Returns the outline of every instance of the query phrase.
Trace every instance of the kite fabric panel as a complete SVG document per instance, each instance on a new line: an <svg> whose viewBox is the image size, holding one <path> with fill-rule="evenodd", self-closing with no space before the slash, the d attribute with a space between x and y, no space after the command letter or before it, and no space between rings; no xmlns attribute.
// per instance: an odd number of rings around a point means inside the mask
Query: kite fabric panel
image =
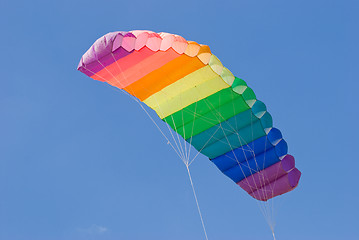
<svg viewBox="0 0 359 240"><path fill-rule="evenodd" d="M256 199L264 201L293 190L298 184L301 174L295 166L294 157L288 154L288 148L279 129L273 128L272 117L268 112L265 104L257 99L252 89L248 87L245 81L236 77L226 68L222 64L216 56L212 54L208 46L189 41L178 35L167 33L157 33L149 31L136 30L127 32L115 32L109 33L98 39L83 56L78 66L78 70L95 80L102 81L127 92L137 98L155 111L159 117L196 149L210 159L218 168L221 172L232 180Z"/></svg>

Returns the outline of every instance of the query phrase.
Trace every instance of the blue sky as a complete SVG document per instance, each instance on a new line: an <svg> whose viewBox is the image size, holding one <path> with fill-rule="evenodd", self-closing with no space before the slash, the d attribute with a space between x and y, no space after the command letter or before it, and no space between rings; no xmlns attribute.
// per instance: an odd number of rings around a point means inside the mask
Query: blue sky
<svg viewBox="0 0 359 240"><path fill-rule="evenodd" d="M17 1L3 0L0 4L1 47L0 132L0 239L19 240L172 239L204 239L203 232L185 167L138 105L132 99L107 85L90 79L76 70L79 59L97 38L111 31L139 29L176 33L188 39L209 45L214 53L235 75L244 79L254 90L258 98L266 103L276 126L282 131L297 164L303 175L298 189L275 200L277 239L310 240L358 239L357 217L359 213L358 172L359 165L357 152L359 111L357 106L359 54L358 41L359 5L357 1L308 0L298 1L273 0L243 1L81 1ZM272 239L270 231L255 201L217 170L205 157L201 156L190 167L210 240L221 239L259 240Z"/></svg>

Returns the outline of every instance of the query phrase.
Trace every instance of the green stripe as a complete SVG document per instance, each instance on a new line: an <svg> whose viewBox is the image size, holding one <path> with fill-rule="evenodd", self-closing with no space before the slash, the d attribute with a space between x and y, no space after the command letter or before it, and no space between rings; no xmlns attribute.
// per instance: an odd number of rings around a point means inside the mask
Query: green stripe
<svg viewBox="0 0 359 240"><path fill-rule="evenodd" d="M187 139L208 129L234 116L239 113L249 109L250 108L246 103L243 96L233 91L231 87L229 87L209 96L208 97L190 105L183 109L163 119L167 123L178 133L183 137ZM247 92L253 92L249 87ZM251 99L255 98L255 96L251 94Z"/></svg>

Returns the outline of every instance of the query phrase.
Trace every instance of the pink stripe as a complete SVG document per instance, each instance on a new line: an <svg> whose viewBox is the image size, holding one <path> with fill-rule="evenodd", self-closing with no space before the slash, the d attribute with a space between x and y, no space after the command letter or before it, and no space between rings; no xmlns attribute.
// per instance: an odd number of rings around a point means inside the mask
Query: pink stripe
<svg viewBox="0 0 359 240"><path fill-rule="evenodd" d="M131 63L132 66L124 70L121 65L121 69L116 68L118 70L113 69L111 73L114 77L106 80L108 83L119 88L124 88L135 82L153 71L161 67L167 63L182 55L180 55L171 48L166 51L159 51L140 61L137 59L133 59Z"/></svg>
<svg viewBox="0 0 359 240"><path fill-rule="evenodd" d="M132 67L138 63L139 62L157 53L152 51L146 47L145 47L138 51L134 51L128 55L124 57L119 59L111 64L102 69L95 74L91 76L93 79L101 81L107 81L111 79L115 76L120 74L121 70L124 71Z"/></svg>

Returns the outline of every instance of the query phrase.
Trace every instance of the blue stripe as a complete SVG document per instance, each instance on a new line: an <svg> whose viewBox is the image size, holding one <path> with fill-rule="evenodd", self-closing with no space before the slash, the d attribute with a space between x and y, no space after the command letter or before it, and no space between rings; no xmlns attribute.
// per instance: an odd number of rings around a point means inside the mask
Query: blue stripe
<svg viewBox="0 0 359 240"><path fill-rule="evenodd" d="M288 151L288 147L286 142L282 139L282 135L280 131L276 128L272 128L267 135L259 138L253 141L248 144L235 149L213 159L212 161L222 172L233 180L233 181L238 182L243 179L278 162L282 156L286 155Z"/></svg>
<svg viewBox="0 0 359 240"><path fill-rule="evenodd" d="M245 161L250 159L257 155L258 155L271 148L273 148L273 146L270 142L266 135L262 137L257 139L248 144L238 148L225 154L215 158L212 161L222 172L239 164L237 163L239 162L245 162Z"/></svg>
<svg viewBox="0 0 359 240"><path fill-rule="evenodd" d="M272 148L267 151L253 158L248 161L243 162L223 172L223 173L237 183L247 177L253 174L274 164L280 161L279 157L276 154L275 148Z"/></svg>

